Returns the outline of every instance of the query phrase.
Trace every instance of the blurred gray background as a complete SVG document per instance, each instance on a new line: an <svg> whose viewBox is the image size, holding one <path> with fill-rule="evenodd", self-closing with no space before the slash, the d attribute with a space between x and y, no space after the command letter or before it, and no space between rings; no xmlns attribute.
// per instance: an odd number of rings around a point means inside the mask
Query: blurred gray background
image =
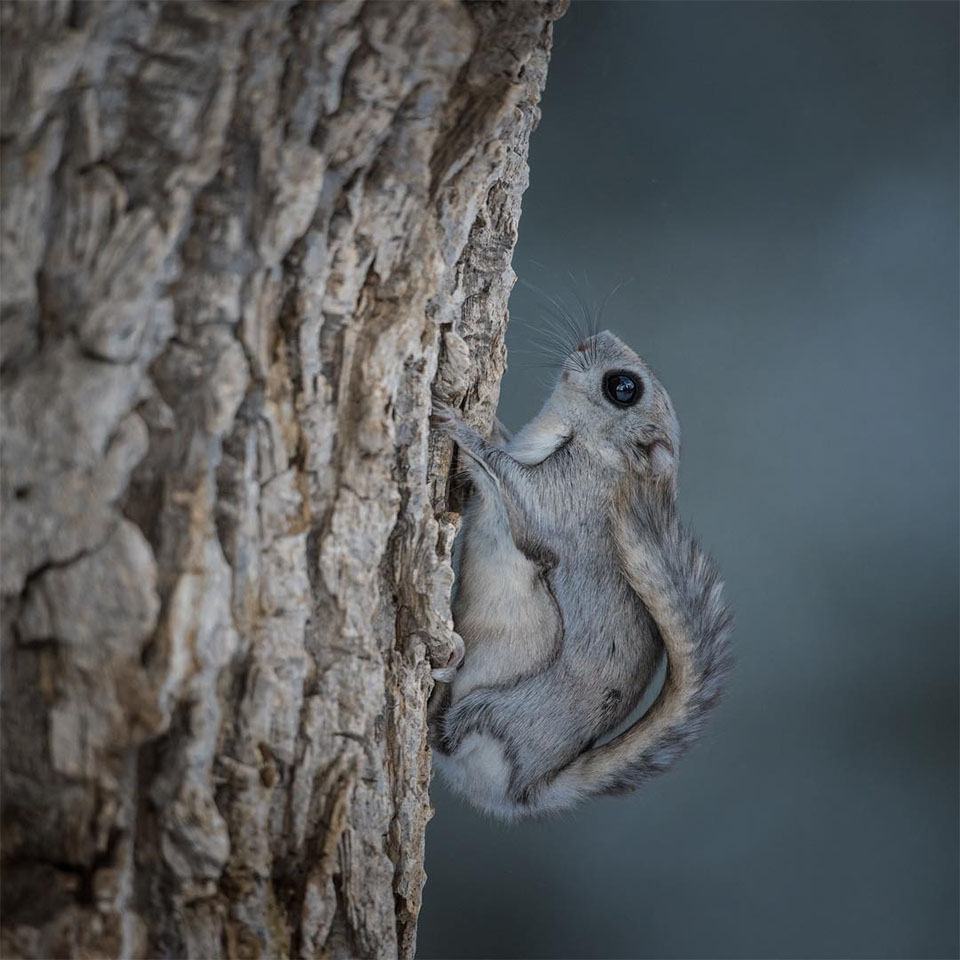
<svg viewBox="0 0 960 960"><path fill-rule="evenodd" d="M577 3L558 24L515 264L519 276L570 300L567 270L599 295L632 277L608 308L608 324L649 360L671 393L683 425L681 510L720 562L737 616L736 667L728 695L704 739L676 768L634 795L595 802L560 820L505 826L484 819L434 783L436 816L428 831L425 901L419 935L419 957L784 957L958 957L958 386L957 5L950 3ZM525 362L541 300L519 285L512 300L511 363L502 391L501 418L514 429L533 415L546 395L545 371Z"/></svg>

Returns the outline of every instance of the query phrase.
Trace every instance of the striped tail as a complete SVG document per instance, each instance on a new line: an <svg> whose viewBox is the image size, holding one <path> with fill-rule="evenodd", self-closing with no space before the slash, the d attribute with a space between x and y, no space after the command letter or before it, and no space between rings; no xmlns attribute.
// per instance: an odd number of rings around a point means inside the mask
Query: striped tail
<svg viewBox="0 0 960 960"><path fill-rule="evenodd" d="M647 483L644 488L631 493L614 509L614 531L624 574L655 620L663 640L667 659L666 679L657 701L636 724L608 743L583 753L548 783L539 799L543 807L559 809L592 795L629 791L670 766L692 743L721 694L724 678L731 661L728 644L733 615L722 599L722 582L714 563L682 526L676 512L672 491L666 483Z"/></svg>

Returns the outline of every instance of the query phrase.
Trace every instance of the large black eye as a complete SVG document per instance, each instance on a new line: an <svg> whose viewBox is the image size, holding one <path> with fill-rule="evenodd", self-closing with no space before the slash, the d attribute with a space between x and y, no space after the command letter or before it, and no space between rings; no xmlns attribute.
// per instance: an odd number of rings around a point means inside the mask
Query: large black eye
<svg viewBox="0 0 960 960"><path fill-rule="evenodd" d="M614 372L606 375L604 382L604 391L608 399L616 405L626 407L631 405L639 399L643 392L642 381L626 373L620 372Z"/></svg>

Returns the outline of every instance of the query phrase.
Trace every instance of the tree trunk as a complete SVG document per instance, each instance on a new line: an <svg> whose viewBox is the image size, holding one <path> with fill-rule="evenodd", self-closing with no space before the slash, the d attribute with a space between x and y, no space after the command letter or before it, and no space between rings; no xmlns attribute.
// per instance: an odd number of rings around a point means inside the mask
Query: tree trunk
<svg viewBox="0 0 960 960"><path fill-rule="evenodd" d="M3 956L412 956L421 894L430 766L424 728L431 665L444 665L457 645L448 607L455 517L444 512L449 447L427 432L431 390L489 423L504 363L506 308L527 153L560 0L507 3L23 2L2 4L2 434Z"/></svg>

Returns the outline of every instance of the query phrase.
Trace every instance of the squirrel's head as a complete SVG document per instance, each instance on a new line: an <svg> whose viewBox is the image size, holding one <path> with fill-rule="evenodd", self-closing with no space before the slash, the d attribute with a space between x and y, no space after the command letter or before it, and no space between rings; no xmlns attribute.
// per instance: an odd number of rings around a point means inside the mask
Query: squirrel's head
<svg viewBox="0 0 960 960"><path fill-rule="evenodd" d="M639 472L672 481L676 478L679 456L679 424L668 394L640 357L608 330L587 338L565 361L547 406L570 428L580 443L606 460L631 467Z"/></svg>

